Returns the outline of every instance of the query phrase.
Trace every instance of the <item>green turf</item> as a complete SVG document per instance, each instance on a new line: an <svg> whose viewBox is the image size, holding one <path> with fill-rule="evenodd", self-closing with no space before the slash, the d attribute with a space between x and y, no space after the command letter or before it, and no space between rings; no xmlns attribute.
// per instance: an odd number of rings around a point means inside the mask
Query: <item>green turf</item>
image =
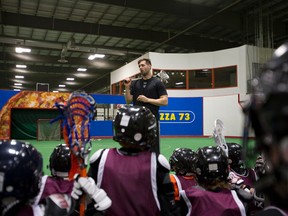
<svg viewBox="0 0 288 216"><path fill-rule="evenodd" d="M196 150L200 147L214 145L214 140L211 138L161 138L160 145L160 149L162 154L168 159L171 155L174 149L181 147L186 147L191 149ZM42 154L44 162L43 169L45 174L51 174L47 166L49 163L49 158L55 146L61 143L64 143L64 141L44 141L30 140L26 140L37 148ZM118 143L109 138L105 139L97 139L92 141L92 148L91 155L99 149L104 148L119 147ZM235 142L241 144L241 140L234 138L227 138L226 141L229 142Z"/></svg>

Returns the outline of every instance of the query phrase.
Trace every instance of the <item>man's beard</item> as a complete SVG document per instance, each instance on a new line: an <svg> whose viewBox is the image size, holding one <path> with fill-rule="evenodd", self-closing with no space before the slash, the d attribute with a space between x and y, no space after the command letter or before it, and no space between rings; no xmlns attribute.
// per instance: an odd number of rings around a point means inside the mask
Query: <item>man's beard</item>
<svg viewBox="0 0 288 216"><path fill-rule="evenodd" d="M148 71L144 70L146 71L141 71L142 76L144 76L144 77L148 75L150 71L149 69Z"/></svg>

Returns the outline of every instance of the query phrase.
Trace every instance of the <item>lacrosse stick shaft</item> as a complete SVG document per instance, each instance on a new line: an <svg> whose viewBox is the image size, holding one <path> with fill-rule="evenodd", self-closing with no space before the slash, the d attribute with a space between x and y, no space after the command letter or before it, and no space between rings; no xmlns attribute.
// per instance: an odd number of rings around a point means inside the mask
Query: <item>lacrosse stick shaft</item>
<svg viewBox="0 0 288 216"><path fill-rule="evenodd" d="M80 216L84 216L85 215L86 205L86 196L87 195L83 194L80 201L79 214ZM80 176L82 177L86 177L87 175L87 173L86 168L82 168L81 170L80 168Z"/></svg>

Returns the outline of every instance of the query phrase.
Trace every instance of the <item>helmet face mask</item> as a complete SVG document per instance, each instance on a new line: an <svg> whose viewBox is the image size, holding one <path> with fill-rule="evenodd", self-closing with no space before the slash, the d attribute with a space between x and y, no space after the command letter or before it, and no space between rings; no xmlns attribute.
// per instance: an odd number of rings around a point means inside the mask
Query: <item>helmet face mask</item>
<svg viewBox="0 0 288 216"><path fill-rule="evenodd" d="M113 122L113 139L118 142L124 147L130 148L149 149L156 144L157 134L157 126L156 119L149 109L141 106L124 106L119 109L115 118Z"/></svg>
<svg viewBox="0 0 288 216"><path fill-rule="evenodd" d="M32 199L37 196L40 190L41 180L43 172L42 169L43 163L41 154L31 145L27 143L21 141L13 140L0 140L0 172L3 179L0 190L0 197L1 199L9 197L13 197L19 200L27 200Z"/></svg>
<svg viewBox="0 0 288 216"><path fill-rule="evenodd" d="M63 178L67 178L71 167L71 160L70 155L71 155L69 147L65 144L60 144L56 146L50 156L49 162L49 166L51 173L52 176L57 177Z"/></svg>

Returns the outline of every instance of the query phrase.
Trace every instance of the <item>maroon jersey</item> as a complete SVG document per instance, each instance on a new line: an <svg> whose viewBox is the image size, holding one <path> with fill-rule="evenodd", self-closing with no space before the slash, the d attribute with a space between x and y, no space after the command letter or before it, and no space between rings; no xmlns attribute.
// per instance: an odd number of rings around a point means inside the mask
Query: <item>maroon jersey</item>
<svg viewBox="0 0 288 216"><path fill-rule="evenodd" d="M197 184L197 183L194 176L184 176L180 175L170 174L170 177L172 184L173 182L175 194L175 200L179 200L180 198L180 191L185 190L190 187L196 186Z"/></svg>
<svg viewBox="0 0 288 216"><path fill-rule="evenodd" d="M257 181L258 177L256 173L253 169L249 168L247 170L246 168L246 173L242 175L235 172L236 171L231 170L233 173L244 181L243 184L246 185L251 186L249 187L254 188L255 186L255 182ZM248 210L249 214L253 214L252 215L259 211L263 209L263 205L265 205L261 203L254 199L249 202L248 203Z"/></svg>
<svg viewBox="0 0 288 216"><path fill-rule="evenodd" d="M257 179L257 175L255 171L254 170L249 168L250 169L246 169L246 173L242 175L235 172L236 171L231 170L234 174L241 178L244 182L244 183L242 184L247 185L254 188L254 185Z"/></svg>
<svg viewBox="0 0 288 216"><path fill-rule="evenodd" d="M216 192L212 191L208 191L196 186L197 187L191 187L185 190L180 192L182 197L185 201L188 207L188 215L195 216L209 216L213 215L230 216L242 216L246 215L245 209L243 204L238 197L234 190L222 189Z"/></svg>
<svg viewBox="0 0 288 216"><path fill-rule="evenodd" d="M148 151L145 151L133 156L127 156L123 155L115 148L113 149L107 149L104 151L101 159L99 165L97 180L97 185L105 190L112 201L112 206L107 211L106 215L121 216L125 215L150 216L155 216L160 215L160 207L157 195L157 190L156 173L157 163L156 154Z"/></svg>
<svg viewBox="0 0 288 216"><path fill-rule="evenodd" d="M41 182L41 187L40 191L35 200L35 204L38 204L39 202L47 197L52 194L71 194L73 187L73 181L66 180L66 179L52 177L46 175L42 177Z"/></svg>

